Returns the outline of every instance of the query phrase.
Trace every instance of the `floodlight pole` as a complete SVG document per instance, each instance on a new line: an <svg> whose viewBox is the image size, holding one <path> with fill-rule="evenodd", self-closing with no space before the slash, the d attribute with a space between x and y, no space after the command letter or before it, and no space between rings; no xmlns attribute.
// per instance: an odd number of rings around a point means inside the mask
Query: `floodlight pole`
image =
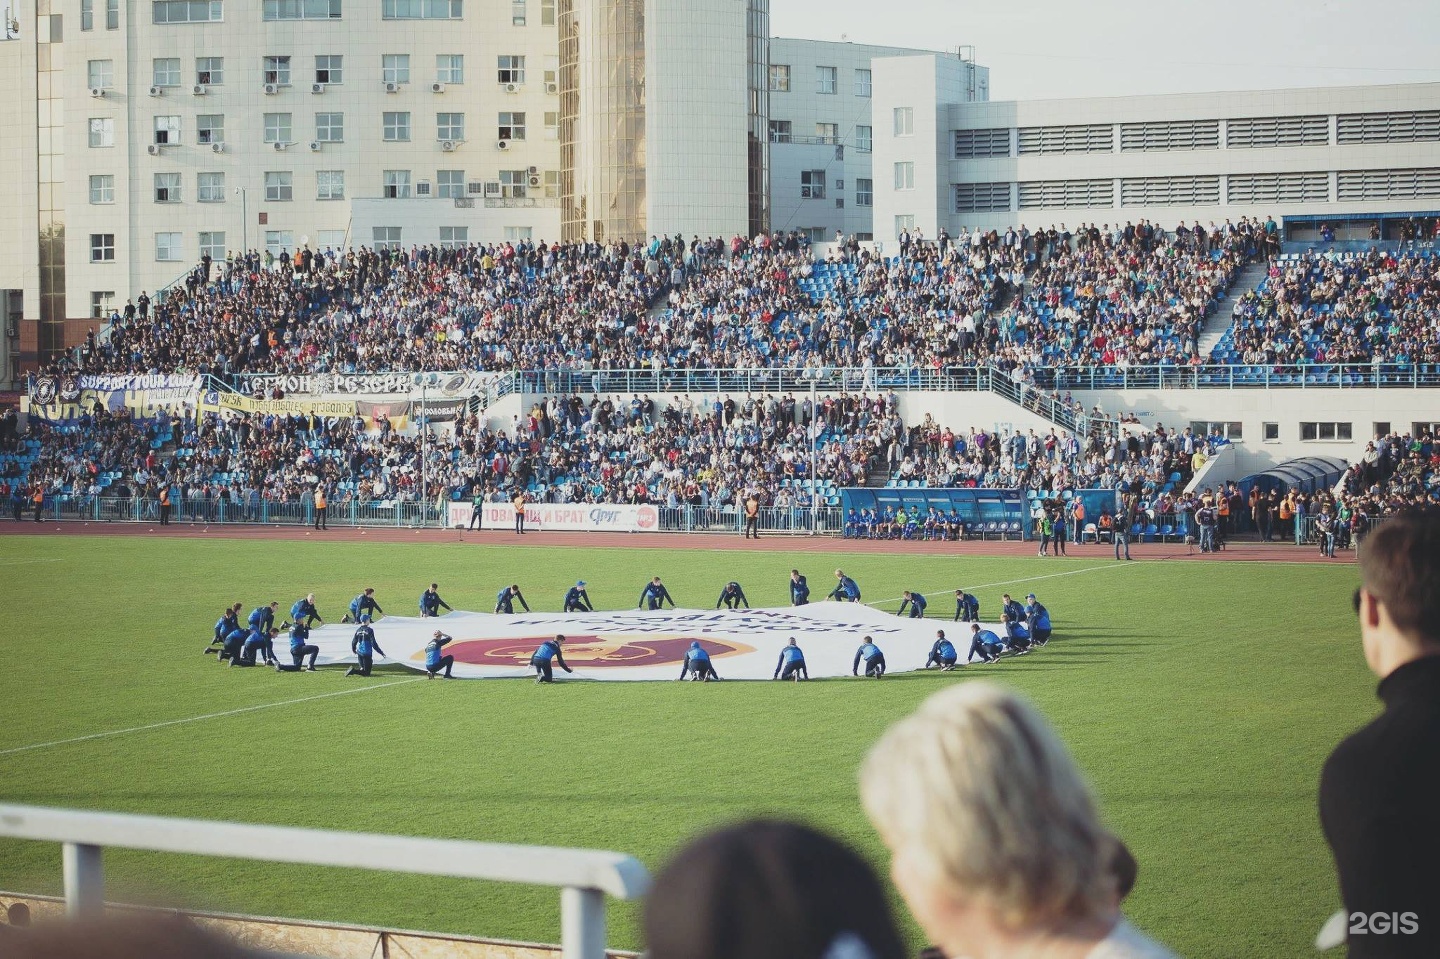
<svg viewBox="0 0 1440 959"><path fill-rule="evenodd" d="M817 383L819 372L818 369L812 371L811 382L811 421L809 429L810 437L810 472L812 499L811 504L811 528L810 535L816 535L818 522L818 456L816 448L819 433L818 422Z"/></svg>

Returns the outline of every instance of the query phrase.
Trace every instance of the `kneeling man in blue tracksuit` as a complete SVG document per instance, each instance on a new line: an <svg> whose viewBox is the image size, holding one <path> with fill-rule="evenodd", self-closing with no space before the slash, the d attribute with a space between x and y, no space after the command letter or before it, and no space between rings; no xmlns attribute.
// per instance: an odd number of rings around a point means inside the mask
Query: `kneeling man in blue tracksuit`
<svg viewBox="0 0 1440 959"><path fill-rule="evenodd" d="M684 680L689 674L694 680L701 681L720 680L714 668L709 654L701 645L699 641L693 641L685 657L679 679Z"/></svg>
<svg viewBox="0 0 1440 959"><path fill-rule="evenodd" d="M787 645L782 648L772 679L780 679L785 680L793 678L797 682L803 679L808 681L808 673L803 653L797 645L796 640L792 637Z"/></svg>
<svg viewBox="0 0 1440 959"><path fill-rule="evenodd" d="M453 638L439 630L435 630L432 639L425 647L425 663L427 675L427 679L434 679L443 669L443 678L448 679L453 678L451 671L454 663L454 655L442 655L444 646L451 642Z"/></svg>
<svg viewBox="0 0 1440 959"><path fill-rule="evenodd" d="M944 630L937 630L935 643L933 644L924 668L929 669L932 665L937 666L942 670L953 670L958 660L958 654L954 645L946 637Z"/></svg>
<svg viewBox="0 0 1440 959"><path fill-rule="evenodd" d="M908 606L910 611L909 618L924 618L928 602L923 594L918 591L907 590L903 592L902 599L897 615L904 615Z"/></svg>
<svg viewBox="0 0 1440 959"><path fill-rule="evenodd" d="M874 643L872 637L866 636L856 653L852 665L852 676L858 676L861 662L865 663L865 677L870 678L880 678L886 673L886 664L883 652Z"/></svg>
<svg viewBox="0 0 1440 959"><path fill-rule="evenodd" d="M552 660L554 665L558 665L568 673L574 672L565 662L560 648L566 639L563 635L558 635L552 640L548 640L542 643L532 656L531 665L535 668L537 681L541 683L550 683L554 682Z"/></svg>
<svg viewBox="0 0 1440 959"><path fill-rule="evenodd" d="M352 638L352 652L358 657L358 664L348 669L345 675L371 676L374 654L386 656L376 640L369 613L360 616L360 624Z"/></svg>
<svg viewBox="0 0 1440 959"><path fill-rule="evenodd" d="M967 655L967 666L978 652L983 663L990 663L998 661L1003 647L1000 639L993 631L982 629L980 624L972 622L972 644Z"/></svg>

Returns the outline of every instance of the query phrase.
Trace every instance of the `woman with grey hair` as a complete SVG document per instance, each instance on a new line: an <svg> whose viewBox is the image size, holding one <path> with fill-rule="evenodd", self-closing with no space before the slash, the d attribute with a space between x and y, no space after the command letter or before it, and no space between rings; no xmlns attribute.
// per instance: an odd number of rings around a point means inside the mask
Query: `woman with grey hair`
<svg viewBox="0 0 1440 959"><path fill-rule="evenodd" d="M914 713L893 725L870 751L860 772L861 796L867 814L892 853L892 879L921 927L947 956L980 959L1175 959L1172 953L1128 924L1117 908L1123 895L1115 867L1124 846L1101 825L1093 795L1065 748L1040 714L1020 697L992 684L975 681L930 696Z"/></svg>

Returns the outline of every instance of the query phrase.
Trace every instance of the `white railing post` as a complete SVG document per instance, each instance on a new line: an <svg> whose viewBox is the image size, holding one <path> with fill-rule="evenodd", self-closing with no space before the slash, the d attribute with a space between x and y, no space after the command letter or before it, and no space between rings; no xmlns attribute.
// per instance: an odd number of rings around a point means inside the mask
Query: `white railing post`
<svg viewBox="0 0 1440 959"><path fill-rule="evenodd" d="M605 959L605 909L603 895L599 890L566 886L561 893L561 959Z"/></svg>
<svg viewBox="0 0 1440 959"><path fill-rule="evenodd" d="M99 918L103 913L104 896L103 888L102 846L68 842L63 844L62 851L64 891L67 915L73 919Z"/></svg>

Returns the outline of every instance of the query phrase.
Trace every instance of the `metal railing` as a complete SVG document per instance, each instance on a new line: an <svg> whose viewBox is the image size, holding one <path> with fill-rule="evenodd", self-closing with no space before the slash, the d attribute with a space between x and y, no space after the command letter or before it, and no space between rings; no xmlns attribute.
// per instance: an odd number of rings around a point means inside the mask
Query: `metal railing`
<svg viewBox="0 0 1440 959"><path fill-rule="evenodd" d="M758 518L758 532L772 534L808 534L838 536L843 530L843 516L840 508L824 505L815 510L807 501L787 507L761 507ZM743 511L737 507L697 507L696 506L660 507L659 512L659 529L668 532L684 532L741 533L744 528Z"/></svg>
<svg viewBox="0 0 1440 959"><path fill-rule="evenodd" d="M309 526L316 522L313 501L275 501L262 499L255 502L177 497L172 502L170 522L230 525ZM92 496L84 494L58 494L47 498L42 512L58 520L131 523L160 523L160 506L153 497ZM346 527L423 527L443 525L443 513L435 504L393 501L330 502L326 512L326 525ZM27 507L24 512L28 519L32 515Z"/></svg>
<svg viewBox="0 0 1440 959"><path fill-rule="evenodd" d="M561 943L563 959L605 959L605 894L623 900L640 898L650 885L646 868L633 857L613 852L380 835L0 804L0 837L61 843L65 901L71 918L98 917L104 910L103 849L107 847L561 887Z"/></svg>

